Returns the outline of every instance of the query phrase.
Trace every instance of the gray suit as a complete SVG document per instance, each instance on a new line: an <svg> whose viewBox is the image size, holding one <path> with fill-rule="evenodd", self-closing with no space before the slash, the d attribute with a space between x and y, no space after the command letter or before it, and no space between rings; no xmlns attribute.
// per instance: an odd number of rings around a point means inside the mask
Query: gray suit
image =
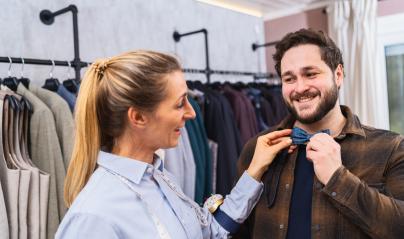
<svg viewBox="0 0 404 239"><path fill-rule="evenodd" d="M30 92L21 84L19 84L16 92L22 95L33 105L33 111L30 122L31 156L33 163L40 169L50 174L49 197L47 221L47 238L54 238L55 233L62 218L66 211L63 201L63 186L66 172L58 137L56 131L55 123L52 112L50 110L40 99Z"/></svg>
<svg viewBox="0 0 404 239"><path fill-rule="evenodd" d="M56 129L59 141L62 151L65 167L67 170L72 153L74 139L74 125L73 116L70 110L68 103L61 97L57 94L48 90L40 88L34 85L30 84L29 90L37 96L41 101L47 105L52 112L55 120Z"/></svg>

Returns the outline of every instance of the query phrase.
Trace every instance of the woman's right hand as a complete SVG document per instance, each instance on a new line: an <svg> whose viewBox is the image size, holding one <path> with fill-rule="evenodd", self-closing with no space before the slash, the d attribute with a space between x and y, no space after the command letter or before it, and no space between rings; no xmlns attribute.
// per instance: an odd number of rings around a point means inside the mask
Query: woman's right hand
<svg viewBox="0 0 404 239"><path fill-rule="evenodd" d="M289 137L292 131L291 129L284 129L286 130L274 131L269 133L258 137L253 158L246 172L252 177L258 181L261 181L262 176L268 168L268 167L272 162L277 154L283 149L290 146L289 153L293 151L296 146L291 146L293 140Z"/></svg>

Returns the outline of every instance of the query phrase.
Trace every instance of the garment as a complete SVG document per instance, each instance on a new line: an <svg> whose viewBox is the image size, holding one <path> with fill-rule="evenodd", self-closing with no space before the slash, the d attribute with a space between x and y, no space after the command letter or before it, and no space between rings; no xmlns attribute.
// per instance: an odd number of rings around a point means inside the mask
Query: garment
<svg viewBox="0 0 404 239"><path fill-rule="evenodd" d="M196 168L195 191L194 199L197 203L202 204L206 198L210 196L212 190L211 187L211 182L212 178L211 173L211 161L209 147L202 116L198 105L196 101L189 97L189 101L195 111L196 115L195 119L187 121L185 125L186 129L188 133L190 143L194 157L194 160Z"/></svg>
<svg viewBox="0 0 404 239"><path fill-rule="evenodd" d="M209 148L211 153L212 165L212 194L215 194L216 192L217 173L217 161L218 145L217 143L211 140L208 140Z"/></svg>
<svg viewBox="0 0 404 239"><path fill-rule="evenodd" d="M341 106L342 112L346 119L346 123L341 132L335 139L341 146L342 165L334 174L324 187L315 176L313 180L313 187L311 229L312 237L321 239L344 238L401 238L404 233L404 171L404 141L403 137L395 133L362 125L357 117L353 115L348 107ZM296 162L297 152L290 154L279 153L263 177L264 187L264 193L253 212L244 224L236 238L246 239L251 238L259 239L264 238L286 238L286 233L288 226L288 219L294 176L293 172ZM249 141L245 147L239 161L239 172L246 168L252 158L257 138ZM289 128L293 126L295 119L288 117L277 126L261 134L278 129ZM275 204L268 208L268 195L275 195ZM278 170L281 172L279 182L275 176Z"/></svg>
<svg viewBox="0 0 404 239"><path fill-rule="evenodd" d="M74 111L74 109L76 102L76 95L67 90L65 86L62 84L60 84L58 88L57 93L58 94L68 103L69 107L72 112Z"/></svg>
<svg viewBox="0 0 404 239"><path fill-rule="evenodd" d="M235 118L227 98L219 93L209 89L205 89L204 91L206 99L204 121L208 138L218 143L217 175L216 193L224 195L229 193L237 178L237 160L242 147L239 130L236 125Z"/></svg>
<svg viewBox="0 0 404 239"><path fill-rule="evenodd" d="M183 191L189 198L194 199L195 193L196 168L193 154L188 135L187 131L185 127L180 129L181 135L179 139L178 145L174 148L165 149L164 163L164 167L172 174L177 183Z"/></svg>
<svg viewBox="0 0 404 239"><path fill-rule="evenodd" d="M234 116L234 120L236 121L240 134L241 144L243 145L251 138L256 135L259 131L258 132L257 120L255 115L254 108L248 97L244 93L234 90L230 85L226 85L223 89L223 94L227 99L231 106Z"/></svg>
<svg viewBox="0 0 404 239"><path fill-rule="evenodd" d="M289 211L289 219L287 231L287 239L311 239L311 221L312 199L312 193L314 172L313 163L307 159L306 154L306 145L299 145L297 151L298 149L298 154L296 162L296 166L294 172L294 180L292 194L291 203Z"/></svg>
<svg viewBox="0 0 404 239"><path fill-rule="evenodd" d="M49 174L50 178L49 193L47 223L47 238L53 238L57 229L58 225L66 211L63 199L63 189L66 170L64 165L62 153L56 130L56 128L52 112L50 110L45 104L32 93L25 88L22 84L18 84L17 92L26 98L33 105L33 112L30 121L30 145L31 159L35 166Z"/></svg>
<svg viewBox="0 0 404 239"><path fill-rule="evenodd" d="M120 239L141 237L145 239L152 238L159 238L155 225L151 219L151 214L146 209L146 205L152 205L151 210L160 222L167 230L171 238L176 239L221 238L225 238L228 234L213 218L207 209L202 209L202 216L207 217L207 226L200 225L195 212L189 205L177 195L182 192L174 185L166 181L165 177L171 178L170 173L165 170L161 158L155 157L153 165L136 160L123 157L100 151L97 162L99 167L95 171L88 182L73 203L61 224L56 235L56 239L73 238L92 238L103 239L120 238ZM262 183L258 183L245 172L234 189L220 208L237 222L242 222L258 199L262 190ZM145 199L141 201L136 195L120 178L112 173L117 174L124 178L131 187ZM191 204L198 207L196 203Z"/></svg>
<svg viewBox="0 0 404 239"><path fill-rule="evenodd" d="M57 134L62 152L63 157L64 165L67 170L72 153L74 141L74 123L73 116L70 110L68 105L65 100L55 93L45 89L40 88L30 83L29 90L36 96L51 110L54 117Z"/></svg>

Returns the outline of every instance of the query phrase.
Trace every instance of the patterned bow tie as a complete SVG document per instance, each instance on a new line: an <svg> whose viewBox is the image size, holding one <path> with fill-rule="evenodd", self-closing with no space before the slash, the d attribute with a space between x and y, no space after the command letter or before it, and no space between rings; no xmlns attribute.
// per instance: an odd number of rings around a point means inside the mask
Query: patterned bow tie
<svg viewBox="0 0 404 239"><path fill-rule="evenodd" d="M329 129L323 130L313 134L309 134L301 128L295 127L292 130L291 139L292 137L292 144L297 145L305 144L305 143L309 141L311 137L318 133L325 133L330 135L330 131Z"/></svg>

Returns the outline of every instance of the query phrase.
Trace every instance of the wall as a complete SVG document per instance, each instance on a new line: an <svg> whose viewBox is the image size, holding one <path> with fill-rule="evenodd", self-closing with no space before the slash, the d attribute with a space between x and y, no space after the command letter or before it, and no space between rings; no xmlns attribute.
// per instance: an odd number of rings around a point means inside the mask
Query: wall
<svg viewBox="0 0 404 239"><path fill-rule="evenodd" d="M311 10L297 14L276 19L264 22L265 36L265 42L269 42L276 41L280 40L286 33L298 30L301 28L312 28L318 30L322 30L328 33L327 20L327 15L323 11L324 8ZM395 14L402 13L404 12L404 0L382 0L378 2L378 16L383 16ZM268 71L275 72L274 67L274 61L272 60L272 56L275 52L274 47L268 47L265 49L265 53Z"/></svg>
<svg viewBox="0 0 404 239"><path fill-rule="evenodd" d="M378 2L378 16L382 16L391 15L404 12L404 1L402 0L383 0Z"/></svg>
<svg viewBox="0 0 404 239"><path fill-rule="evenodd" d="M147 49L178 54L183 66L189 68L205 68L204 44L202 35L191 36L184 38L176 45L171 37L175 28L180 32L193 31L205 27L209 32L210 61L212 69L225 70L252 71L265 70L265 54L257 54L251 50L251 44L256 41L260 42L264 41L263 20L258 18L190 0L148 0L108 0L86 1L75 0L71 1L61 0L56 1L48 0L0 0L2 11L0 15L0 56L4 56L64 60L73 60L72 18L70 13L57 17L53 25L44 25L39 19L39 12L44 9L48 9L52 11L58 10L74 3L79 8L79 34L81 59L85 61L92 61L97 58L111 56L126 51L136 49ZM44 66L30 66L26 65L24 73L36 84L42 85L44 81L49 75L50 67ZM56 67L54 75L62 80L67 77L67 67ZM0 77L6 77L8 64L0 63ZM186 78L206 80L203 75L193 75ZM21 65L15 64L12 71L19 75ZM229 78L213 76L212 80L221 80ZM251 80L251 77L235 77L239 80ZM71 71L72 77L75 72Z"/></svg>
<svg viewBox="0 0 404 239"><path fill-rule="evenodd" d="M327 24L327 14L323 13L323 9L315 9L304 12L268 21L265 21L264 25L265 33L265 42L272 42L281 40L283 36L290 32L296 31L302 28L310 28L326 32L328 31ZM267 68L269 72L275 72L274 66L274 62L272 56L275 52L275 48L273 45L272 47L260 48L259 51L265 51L266 55Z"/></svg>

